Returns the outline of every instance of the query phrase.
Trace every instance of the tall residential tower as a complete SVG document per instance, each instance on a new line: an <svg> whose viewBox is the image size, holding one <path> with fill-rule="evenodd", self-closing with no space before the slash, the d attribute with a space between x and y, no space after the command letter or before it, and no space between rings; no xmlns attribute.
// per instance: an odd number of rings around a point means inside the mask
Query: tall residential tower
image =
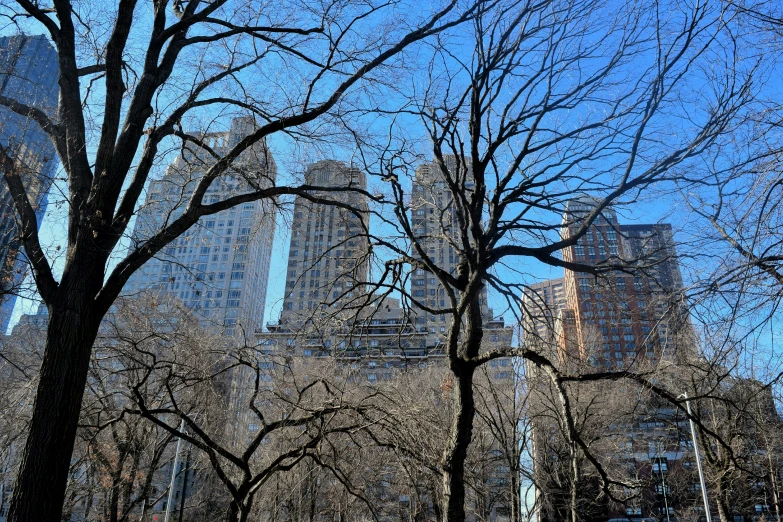
<svg viewBox="0 0 783 522"><path fill-rule="evenodd" d="M412 189L411 216L414 237L426 256L439 268L456 275L461 258L463 235L453 199L453 194L446 177L463 186L466 197L473 191L474 183L472 167L467 159L447 154L443 159L448 174L444 173L440 164L435 161L421 165L417 170ZM445 288L434 274L418 267L411 276L411 295L415 301L413 308L417 302L431 309L450 307ZM437 343L445 336L449 319L446 314L431 314L418 309L415 319L417 330L428 334L428 346ZM492 311L487 308L487 294L484 288L480 297L483 317L491 322ZM424 257L414 248L412 256L420 260Z"/></svg>
<svg viewBox="0 0 783 522"><path fill-rule="evenodd" d="M203 218L142 267L128 282L123 293L131 294L146 290L163 291L179 299L202 317L207 325L233 333L237 324L250 334L263 324L275 221L275 207L270 201L260 200L242 204ZM163 177L150 183L145 202L137 217L133 237L136 242L142 242L183 213L193 187L215 160L194 145L186 145L185 151L166 171ZM272 186L276 177L276 164L263 143L258 143L240 156L228 171L212 183L203 199L207 204L222 201L232 196L249 192L254 187ZM229 131L202 133L199 138L218 155L224 154L255 129L253 119L238 118L233 120Z"/></svg>
<svg viewBox="0 0 783 522"><path fill-rule="evenodd" d="M312 192L312 197L342 203L346 207L318 202L298 195L295 201L285 289L286 293L281 314L281 323L285 325L299 324L314 320L322 316L332 316L328 312L351 306L364 291L368 276L368 260L369 240L367 232L368 220L368 204L365 196L355 190ZM323 160L308 166L304 180L309 185L339 189L366 189L366 175L360 170L335 160Z"/></svg>
<svg viewBox="0 0 783 522"><path fill-rule="evenodd" d="M9 37L0 37L0 95L41 110L52 120L56 120L56 110L58 102L58 63L56 51L43 35L33 36L18 35ZM35 210L39 228L46 210L48 191L54 177L57 161L54 145L36 122L0 106L0 143L8 155L16 161L23 171L22 177L30 202ZM16 301L16 293L26 274L28 264L21 250L17 230L16 212L5 181L0 181L0 290L11 293L0 297L0 332L5 333Z"/></svg>

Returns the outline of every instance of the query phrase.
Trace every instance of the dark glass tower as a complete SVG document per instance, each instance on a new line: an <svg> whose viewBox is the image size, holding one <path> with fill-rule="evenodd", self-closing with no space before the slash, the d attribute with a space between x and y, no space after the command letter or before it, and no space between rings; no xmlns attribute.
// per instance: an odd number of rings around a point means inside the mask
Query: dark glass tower
<svg viewBox="0 0 783 522"><path fill-rule="evenodd" d="M0 95L44 111L51 119L55 119L58 100L58 62L55 50L43 35L33 36L20 35L0 38ZM0 144L6 151L23 169L23 180L31 203L36 211L39 228L45 213L48 201L47 196L56 170L57 160L53 145L46 134L34 121L0 106ZM21 249L17 231L16 214L7 186L3 180L0 184L0 289L6 295L0 296L0 332L6 332L16 299L15 292L21 284L26 274L28 263Z"/></svg>

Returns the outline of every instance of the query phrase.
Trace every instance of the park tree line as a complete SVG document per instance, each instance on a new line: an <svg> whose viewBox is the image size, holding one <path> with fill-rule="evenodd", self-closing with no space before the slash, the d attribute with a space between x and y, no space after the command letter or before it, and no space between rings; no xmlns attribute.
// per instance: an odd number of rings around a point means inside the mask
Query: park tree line
<svg viewBox="0 0 783 522"><path fill-rule="evenodd" d="M748 425L732 428L718 420L734 408L766 412L729 384L734 377L754 377L763 391L775 390L778 374L773 332L781 284L777 166L779 17L774 4L645 2L621 5L594 0L450 1L423 10L404 2L267 2L128 0L109 7L57 0L3 2L0 13L8 28L46 33L58 53L60 101L55 119L17 100L0 99L0 104L35 121L50 137L60 158L62 203L67 213L56 236L64 252L59 270L42 239L17 160L0 148L4 178L14 202L22 242L39 295L49 314L43 345L3 359L11 383L9 404L32 404L3 431L19 447L9 520L59 521L79 496L82 508L100 498L108 517L117 520L150 502L153 475L167 463L175 438L194 447L194 462L225 494L202 505L218 505L228 520L246 520L270 498L317 519L319 488L335 488L341 505L377 516L377 501L368 494L363 470L392 466L394 481L405 475L424 507L420 516L455 522L474 517L482 487L480 466L472 464L485 448L513 471L512 505L525 504L519 492L536 477L520 468L528 406L501 413L481 375L495 360L511 357L543 379L552 406L545 413L562 432L574 472L562 476L564 492L588 479L605 501L624 501L635 484L597 457L582 399L596 386L627 386L695 421L724 504L730 505L732 472L756 473L743 454ZM251 189L221 201L205 200L205 194L249 148L261 144L303 154L350 150L369 175L371 188L365 191L374 228L366 230L375 277L369 282L367 306L391 292L425 312L450 317L444 337L445 376L425 380L441 409L422 406L420 414L444 417L386 426L411 410L393 411L395 394L346 379L304 378L310 371L280 360L282 391L261 384L267 361L252 343L182 335L136 328L103 342L101 324L112 318L124 285L135 271L202 218L249 201L267 200L284 210L290 195L329 204L328 194L348 190L307 184L297 177L240 171ZM601 266L565 261L559 253L579 240L608 208L632 210L661 195L678 202L698 233L679 250L701 270L690 279L697 357L682 377L656 367L605 373L559 361L533 342L499 347L486 340L485 291L501 297L506 317L524 321L521 299L534 266L544 265L599 277L639 265L618 257ZM148 179L184 146L210 149L192 129L240 113L255 119L254 130L210 166L182 196L183 208L150 237L127 248L124 240ZM435 227L422 235L409 212L416 168L429 161L436 178L423 192L441 195ZM424 270L445 289L444 305L418 300L407 284L411 270ZM566 239L559 235L565 204L578 193L596 197L594 209L569 225L576 231ZM225 438L226 416L255 416L257 431ZM448 244L461 263L454 274L427 248L432 239ZM533 395L527 383L504 401L526 406ZM104 367L103 348L122 351L117 371ZM678 379L687 381L696 413L687 415ZM290 495L258 495L266 487L289 493L298 473L296 503ZM569 493L571 518L584 516L577 497ZM96 486L74 492L78 472ZM366 449L367 466L345 466ZM435 425L425 439L410 434ZM138 324L154 324L139 311ZM243 394L231 393L241 379ZM127 391L120 401L114 386Z"/></svg>

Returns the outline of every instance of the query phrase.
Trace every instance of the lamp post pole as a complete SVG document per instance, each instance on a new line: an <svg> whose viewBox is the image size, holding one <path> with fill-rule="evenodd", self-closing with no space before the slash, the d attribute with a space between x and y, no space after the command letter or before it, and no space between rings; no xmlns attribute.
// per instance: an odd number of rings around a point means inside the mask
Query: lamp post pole
<svg viewBox="0 0 783 522"><path fill-rule="evenodd" d="M678 398L684 398L688 415L695 456L700 482L706 517L707 522L712 522L711 514L707 494L706 483L702 467L695 426L694 421L693 423L690 404L687 393L682 393Z"/></svg>
<svg viewBox="0 0 783 522"><path fill-rule="evenodd" d="M164 519L164 522L170 522L170 518L174 501L174 494L175 484L182 442L182 438L180 436L177 443L169 488L168 497ZM184 432L184 419L182 419L180 427L180 432Z"/></svg>

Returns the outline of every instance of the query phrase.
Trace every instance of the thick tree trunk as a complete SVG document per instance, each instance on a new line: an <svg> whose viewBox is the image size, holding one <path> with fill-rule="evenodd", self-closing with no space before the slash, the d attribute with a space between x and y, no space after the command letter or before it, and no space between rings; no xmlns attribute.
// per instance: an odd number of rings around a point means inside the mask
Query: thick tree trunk
<svg viewBox="0 0 783 522"><path fill-rule="evenodd" d="M237 489L237 496L233 497L226 511L224 519L225 522L247 522L253 503L254 494L249 493L250 486L247 482L243 482ZM242 499L241 501L236 499Z"/></svg>
<svg viewBox="0 0 783 522"><path fill-rule="evenodd" d="M120 475L113 477L112 484L112 490L110 494L110 503L109 522L118 522L119 502L120 492L120 488L122 485L122 480Z"/></svg>
<svg viewBox="0 0 783 522"><path fill-rule="evenodd" d="M50 318L32 419L10 508L8 522L60 522L79 416L89 365L90 356L100 320L90 308L83 292L69 292L67 288L60 288L59 295L66 296L50 306Z"/></svg>
<svg viewBox="0 0 783 522"><path fill-rule="evenodd" d="M461 364L460 369L455 375L455 382L453 392L454 408L449 436L444 453L443 462L443 509L445 522L463 522L465 518L465 481L464 470L468 447L472 438L472 431L475 414L475 403L473 391L473 375L475 370L473 366L466 364Z"/></svg>
<svg viewBox="0 0 783 522"><path fill-rule="evenodd" d="M229 505L224 518L224 522L239 522L240 518L240 508L236 502L232 501Z"/></svg>

